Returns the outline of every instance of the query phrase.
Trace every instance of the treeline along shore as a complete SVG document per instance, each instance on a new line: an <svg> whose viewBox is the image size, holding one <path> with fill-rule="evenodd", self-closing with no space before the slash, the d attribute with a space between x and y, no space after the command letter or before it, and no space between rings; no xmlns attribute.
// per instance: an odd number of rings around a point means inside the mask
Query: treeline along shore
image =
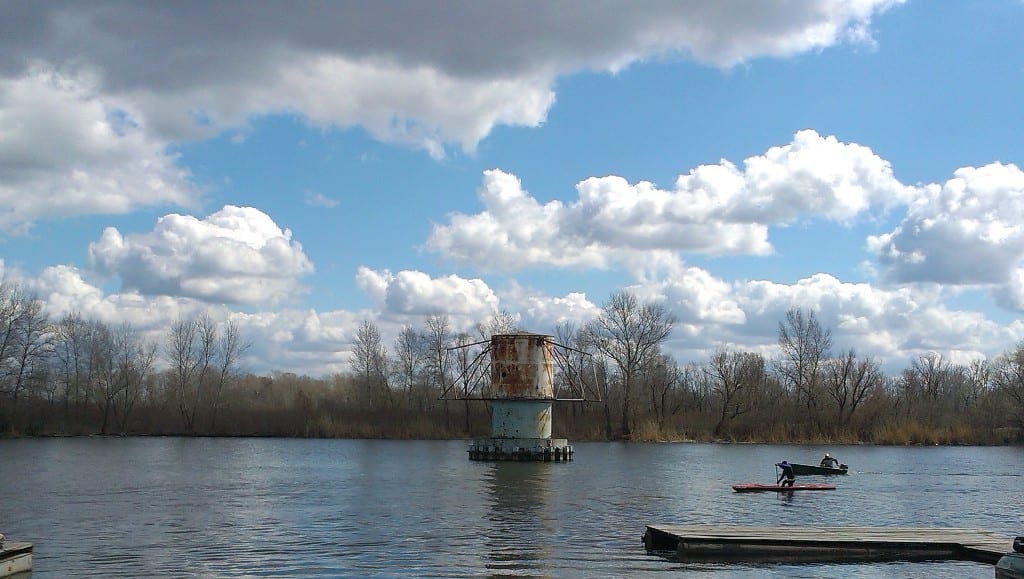
<svg viewBox="0 0 1024 579"><path fill-rule="evenodd" d="M485 401L442 398L442 393L490 335L517 331L515 316L503 311L471 332L455 331L444 313L425 317L422 327L405 326L393 344L385 345L375 324L363 321L353 341L350 370L323 378L285 373L257 376L239 367L248 343L232 321L217 323L205 314L176 320L159 343L144 340L128 324L115 327L71 313L53 321L44 314L41 302L14 285L0 286L0 436L152 435L413 438L439 439L487 436L490 430L489 406ZM660 304L644 302L622 290L609 296L596 318L580 326L561 324L552 333L556 342L590 354L582 371L587 400L554 403L554 435L574 440L809 442L897 444L1021 444L1024 440L1024 343L993 359L957 365L934 353L921 354L899 373L886 374L876 361L853 350L835 351L830 330L819 323L813 311L793 307L779 323L777 354L766 358L762 353L722 348L704 360L679 362L664 351L677 320ZM449 348L465 346L453 360Z"/></svg>

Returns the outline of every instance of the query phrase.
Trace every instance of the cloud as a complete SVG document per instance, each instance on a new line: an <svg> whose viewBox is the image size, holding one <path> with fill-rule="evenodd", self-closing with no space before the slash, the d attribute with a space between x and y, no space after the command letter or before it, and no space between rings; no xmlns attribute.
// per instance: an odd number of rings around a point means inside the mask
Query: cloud
<svg viewBox="0 0 1024 579"><path fill-rule="evenodd" d="M311 191L304 191L304 200L305 204L313 207L334 208L338 206L340 202L335 199L326 196L320 193Z"/></svg>
<svg viewBox="0 0 1024 579"><path fill-rule="evenodd" d="M37 276L29 276L18 270L5 267L0 259L0 268L4 283L20 284L29 294L40 298L50 319L57 323L65 314L76 313L89 320L94 320L116 327L128 323L142 339L160 346L166 344L169 330L176 320L206 314L216 322L233 321L238 325L242 338L249 346L240 362L244 371L265 374L275 370L315 376L323 376L347 370L352 338L359 322L373 317L369 312L334 311L322 312L311 310L285 309L277 311L233 312L227 307L191 298L166 295L146 295L133 291L105 294L101 288L88 280L86 274L70 266L53 266L46 268Z"/></svg>
<svg viewBox="0 0 1024 579"><path fill-rule="evenodd" d="M46 267L37 277L33 278L20 273L7 271L4 276L5 280L22 284L29 292L42 300L49 315L57 318L66 313L78 312L96 319L107 319L110 309L100 288L87 282L76 268L64 265Z"/></svg>
<svg viewBox="0 0 1024 579"><path fill-rule="evenodd" d="M176 318L206 313L216 321L232 320L239 325L244 339L252 344L242 362L245 371L265 373L275 370L322 376L348 370L353 335L363 319L377 323L386 346L391 344L404 324L421 330L427 315L448 313L453 330L473 333L475 325L501 310L520 316L523 329L551 333L559 322L572 322L578 327L595 316L603 303L593 303L580 291L553 297L516 284L500 292L500 301L484 282L450 276L433 279L423 272L387 272L360 268L356 280L378 305L379 311L288 309L242 313L192 298L167 295L152 296L133 291L107 294L74 267L52 266L33 277L0 263L5 283L19 283L43 300L48 314L55 320L72 311L115 326L126 320L148 341L165 343L168 329ZM777 327L792 306L813 309L822 325L832 331L835 355L852 348L879 361L889 373L899 372L918 356L931 350L958 361L997 356L1024 339L1024 322L1001 324L977 312L950 309L941 303L941 294L912 288L882 289L863 283L848 283L823 273L787 284L759 280L729 284L699 268L680 268L657 280L651 280L628 288L644 300L662 302L681 322L663 349L681 362L704 362L720 346L776 356Z"/></svg>
<svg viewBox="0 0 1024 579"><path fill-rule="evenodd" d="M113 227L105 229L100 239L89 246L90 263L103 275L120 277L123 289L149 295L185 296L205 301L238 304L274 304L302 290L298 278L313 271L313 265L304 254L301 244L291 239L291 230L281 230L268 215L254 208L227 206L202 220L187 215L171 214L159 218L152 233L123 235Z"/></svg>
<svg viewBox="0 0 1024 579"><path fill-rule="evenodd" d="M784 319L785 309L796 303L814 309L822 325L833 330L835 354L854 347L859 353L873 356L893 371L906 366L911 359L930 351L971 353L974 357L984 357L1010 346L1021 331L1021 327L1008 327L988 319L978 312L951 310L937 300L937 294L906 289L885 290L861 283L845 283L827 274L818 274L789 286L764 281L747 285L741 299L750 306L762 312L761 321L775 320L775 326Z"/></svg>
<svg viewBox="0 0 1024 579"><path fill-rule="evenodd" d="M1009 278L1006 283L993 289L993 296L999 306L1018 313L1024 313L1024 267L1019 267L1011 273Z"/></svg>
<svg viewBox="0 0 1024 579"><path fill-rule="evenodd" d="M678 266L662 279L640 284L628 289L645 301L661 301L671 308L680 323L686 325L721 324L734 326L744 324L746 320L746 314L736 298L732 285L712 275L702 268Z"/></svg>
<svg viewBox="0 0 1024 579"><path fill-rule="evenodd" d="M870 20L899 1L885 0L839 3L822 0L761 8L735 0L619 6L588 2L316 3L297 7L286 3L236 4L143 3L102 0L87 3L19 2L7 4L0 25L0 232L23 234L38 220L93 214L121 214L152 205L197 209L199 192L168 146L221 134L243 135L253 117L288 113L320 127L364 127L375 139L418 147L439 159L453 146L470 152L498 126L540 126L554 103L557 78L582 70L615 71L649 58L690 59L725 68L754 58L787 56L846 42L870 42ZM754 235L756 239L734 239L739 244L757 243L758 231L725 231L727 235Z"/></svg>
<svg viewBox="0 0 1024 579"><path fill-rule="evenodd" d="M618 265L631 269L636 276L650 276L650 271L672 267L680 252L708 254L767 254L774 251L768 239L768 226L787 225L801 218L824 219L845 223L863 215L880 212L912 199L917 191L896 181L889 163L861 145L841 143L834 137L822 137L811 129L796 133L791 143L745 160L742 170L729 161L700 166L679 177L673 190L660 189L646 180L633 184L618 176L592 177L576 185L577 199L568 205L558 201L542 203L525 191L517 177L498 170L486 171L477 194L485 209L476 215L451 214L447 224L435 225L424 247L455 261L471 264L485 271L513 271L535 267L570 267L605 269Z"/></svg>
<svg viewBox="0 0 1024 579"><path fill-rule="evenodd" d="M502 310L512 312L519 315L519 321L522 328L530 331L553 332L556 326L563 323L569 323L578 328L598 315L599 307L588 299L584 292L571 292L563 296L549 296L512 282L509 287L500 292Z"/></svg>
<svg viewBox="0 0 1024 579"><path fill-rule="evenodd" d="M149 126L168 139L192 138L246 122L254 115L294 112L316 123L342 127L361 125L378 139L415 145L439 157L450 143L469 151L497 125L537 126L554 102L554 82L560 76L582 70L616 71L642 60L688 58L725 68L759 57L784 57L847 42L870 43L870 20L900 1L872 0L840 3L822 0L760 6L739 0L629 5L583 2L457 2L316 3L297 6L282 2L223 4L189 3L159 4L101 0L87 3L22 2L7 6L0 34L0 76L21 78L29 64L43 62L58 70L87 71L95 75L102 93L129 99L139 107Z"/></svg>
<svg viewBox="0 0 1024 579"><path fill-rule="evenodd" d="M371 317L368 313L342 310L321 312L309 309L286 309L278 311L267 311L231 314L230 319L237 324L241 335L250 342L243 362L249 371L268 373L273 370L317 377L326 376L350 370L349 362L352 340L360 322Z"/></svg>
<svg viewBox="0 0 1024 579"><path fill-rule="evenodd" d="M842 224L866 213L904 205L916 197L916 188L904 185L895 179L890 163L874 154L868 147L854 143L843 143L833 136L823 137L813 130L802 130L795 134L791 144L771 148L763 155L744 160L743 187L713 195L711 202L728 204L724 212L729 219L744 223L787 224L803 216L825 218ZM677 182L677 190L700 191L706 186L701 167Z"/></svg>
<svg viewBox="0 0 1024 579"><path fill-rule="evenodd" d="M123 102L97 93L92 79L66 76L52 70L37 67L18 79L0 79L0 229L10 234L25 233L35 221L87 214L125 214L143 207L167 205L191 207L197 204L198 192L190 181L188 172L176 164L176 159L165 152L166 143L147 131L136 111Z"/></svg>
<svg viewBox="0 0 1024 579"><path fill-rule="evenodd" d="M908 208L905 218L891 232L869 237L867 245L878 261L880 274L884 280L897 283L925 282L967 286L986 285L994 287L1007 304L1020 303L1009 297L1018 293L1009 287L1019 278L1024 251L1024 173L1013 164L993 163L979 168L967 167L957 170L952 178L941 186L933 185L921 189L920 195Z"/></svg>
<svg viewBox="0 0 1024 579"><path fill-rule="evenodd" d="M189 298L164 295L156 296L147 296L134 292L105 294L100 287L88 279L88 274L70 266L58 265L45 268L36 276L30 276L18 271L4 271L4 282L20 284L31 295L38 297L44 305L44 310L53 322L59 322L64 315L76 313L86 319L98 321L115 328L126 322L144 339L157 344L163 343L173 322L180 317L194 316L204 312L216 319L223 319L227 314L227 309L221 306L214 306Z"/></svg>
<svg viewBox="0 0 1024 579"><path fill-rule="evenodd" d="M436 225L426 243L427 249L444 254L448 258L475 264L485 270L511 270L540 265L549 266L567 266L608 267L607 257L600 244L588 245L588 240L573 238L559 231L569 209L557 200L543 205L525 192L516 176L497 170L486 171L478 195L486 210L477 215L451 214L448 225Z"/></svg>
<svg viewBox="0 0 1024 579"><path fill-rule="evenodd" d="M1024 338L1024 323L1001 324L977 312L951 309L942 303L942 293L912 288L880 289L865 283L849 283L827 274L812 275L790 284L759 280L729 283L698 267L677 267L661 279L645 281L626 288L645 302L660 303L679 320L663 350L681 362L703 363L719 348L759 352L768 357L777 356L778 324L786 319L786 311L795 306L814 311L819 322L833 334L833 355L839 355L853 347L860 356L870 356L891 373L899 372L918 356L934 351L959 362L998 355ZM600 313L604 298L593 304L582 292L559 296L548 296L515 284L501 293L502 309L521 315L524 327L533 331L552 332L557 323L568 321L579 327Z"/></svg>
<svg viewBox="0 0 1024 579"><path fill-rule="evenodd" d="M498 298L482 279L464 279L456 275L434 278L423 272L406 270L394 274L387 270L377 271L361 266L356 275L356 284L375 301L384 315L421 316L444 314L469 320L475 323L486 319L498 310Z"/></svg>
<svg viewBox="0 0 1024 579"><path fill-rule="evenodd" d="M941 302L939 293L906 288L886 290L863 283L847 283L827 274L818 274L787 284L765 281L738 282L732 287L697 268L684 271L684 279L672 277L634 289L637 294L664 304L681 319L668 349L678 356L690 353L696 362L704 362L716 348L724 347L761 352L768 356L777 355L777 325L785 319L786 311L794 306L813 310L822 326L832 331L834 355L852 348L879 361L890 372L897 372L919 355L933 350L960 360L995 356L1024 338L1024 324L1017 322L1007 325L988 319L979 312L951 310ZM694 307L689 295L706 296L703 308ZM718 308L714 299L722 300Z"/></svg>

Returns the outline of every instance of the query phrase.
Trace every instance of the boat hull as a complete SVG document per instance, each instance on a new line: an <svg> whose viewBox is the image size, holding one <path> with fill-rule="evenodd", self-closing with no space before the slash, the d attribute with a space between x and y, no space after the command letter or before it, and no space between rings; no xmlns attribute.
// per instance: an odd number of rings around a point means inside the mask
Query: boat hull
<svg viewBox="0 0 1024 579"><path fill-rule="evenodd" d="M5 547L0 547L0 577L6 577L32 570L32 545L28 543L7 543Z"/></svg>
<svg viewBox="0 0 1024 579"><path fill-rule="evenodd" d="M791 486L783 486L758 483L744 483L737 484L732 487L735 492L767 492L771 491L780 492L823 490L835 490L835 485L827 484L795 484Z"/></svg>
<svg viewBox="0 0 1024 579"><path fill-rule="evenodd" d="M829 467L824 467L815 465L795 464L791 464L795 476L830 475L847 474L849 468L844 465L837 468Z"/></svg>
<svg viewBox="0 0 1024 579"><path fill-rule="evenodd" d="M1024 579L1024 554L1018 553L1008 553L1000 558L995 567L995 577L998 579Z"/></svg>

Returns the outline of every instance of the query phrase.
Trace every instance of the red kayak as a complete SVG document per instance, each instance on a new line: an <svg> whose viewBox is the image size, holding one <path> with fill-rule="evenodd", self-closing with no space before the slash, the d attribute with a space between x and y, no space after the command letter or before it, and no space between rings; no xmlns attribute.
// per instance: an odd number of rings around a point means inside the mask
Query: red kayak
<svg viewBox="0 0 1024 579"><path fill-rule="evenodd" d="M769 484L755 483L743 483L737 484L732 487L735 492L753 492L776 491L785 491L783 492L802 490L835 490L837 486L830 484L795 484L792 486L782 486Z"/></svg>

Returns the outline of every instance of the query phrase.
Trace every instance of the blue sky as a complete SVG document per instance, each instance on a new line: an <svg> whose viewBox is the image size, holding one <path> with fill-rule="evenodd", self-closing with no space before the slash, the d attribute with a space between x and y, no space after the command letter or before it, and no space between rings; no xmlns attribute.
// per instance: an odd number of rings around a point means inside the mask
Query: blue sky
<svg viewBox="0 0 1024 579"><path fill-rule="evenodd" d="M810 307L832 332L837 353L853 348L897 372L928 351L955 362L999 355L1024 340L1024 177L1020 134L1024 96L1024 1L861 1L629 3L466 2L145 4L102 0L88 3L12 2L0 26L0 231L3 280L35 292L55 319L72 310L112 324L127 322L149 339L160 340L175 318L203 313L238 323L251 347L243 364L253 372L287 371L318 376L346 370L354 331L363 319L377 323L388 345L404 324L420 327L430 314L448 314L455 330L469 332L500 310L514 314L526 330L551 333L558 322L584 323L619 288L665 304L680 321L666 349L681 362L704 362L718 347L775 354L776 328L790 306Z"/></svg>

